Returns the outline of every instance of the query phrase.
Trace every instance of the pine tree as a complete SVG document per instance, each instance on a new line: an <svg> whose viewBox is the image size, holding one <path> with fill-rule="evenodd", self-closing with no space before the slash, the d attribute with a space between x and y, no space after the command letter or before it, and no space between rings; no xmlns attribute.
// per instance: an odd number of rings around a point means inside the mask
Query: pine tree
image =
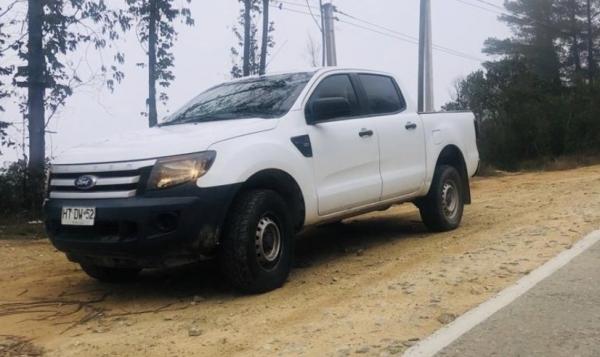
<svg viewBox="0 0 600 357"><path fill-rule="evenodd" d="M559 36L562 50L559 54L561 58L561 64L563 68L563 75L568 82L574 85L583 79L582 64L582 60L585 49L585 40L583 31L585 26L583 19L585 15L584 3L580 0L556 0L557 26L562 29Z"/></svg>
<svg viewBox="0 0 600 357"><path fill-rule="evenodd" d="M148 64L148 97L146 101L148 112L142 112L142 115L147 115L150 128L158 124L156 83L165 90L170 84L175 78L172 69L174 65L174 56L172 52L172 48L177 37L177 33L172 22L179 18L187 25L192 26L194 22L189 7L176 8L173 0L126 0L129 7L129 12L137 24L136 29L139 41L147 46ZM159 100L165 104L168 99L167 93L163 91L158 96ZM139 63L139 67L145 67L144 63ZM188 4L192 1L186 0Z"/></svg>
<svg viewBox="0 0 600 357"><path fill-rule="evenodd" d="M560 83L560 63L555 45L557 40L563 32L557 24L555 1L541 0L511 0L505 2L504 6L510 14L500 16L500 20L508 24L513 31L513 37L505 40L491 39L486 40L484 51L489 54L502 55L514 58L526 59L533 72L545 81L556 83Z"/></svg>

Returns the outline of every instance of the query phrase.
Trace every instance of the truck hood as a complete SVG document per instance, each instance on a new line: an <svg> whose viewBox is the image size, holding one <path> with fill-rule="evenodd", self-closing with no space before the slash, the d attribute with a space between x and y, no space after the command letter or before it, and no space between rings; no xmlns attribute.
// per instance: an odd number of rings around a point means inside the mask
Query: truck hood
<svg viewBox="0 0 600 357"><path fill-rule="evenodd" d="M149 128L120 134L90 143L71 148L60 154L53 160L53 164L73 164L98 163L139 160L163 157L205 151L213 144L220 141L273 129L277 126L278 119L252 119L229 120L192 124L186 124Z"/></svg>

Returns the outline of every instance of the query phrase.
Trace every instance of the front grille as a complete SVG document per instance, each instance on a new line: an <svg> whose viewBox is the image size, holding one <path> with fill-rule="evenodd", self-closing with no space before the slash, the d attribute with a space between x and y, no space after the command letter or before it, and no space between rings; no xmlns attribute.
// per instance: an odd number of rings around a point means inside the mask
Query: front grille
<svg viewBox="0 0 600 357"><path fill-rule="evenodd" d="M49 197L59 199L93 199L116 198L128 198L136 195L142 174L143 169L154 165L155 160L145 160L143 161L97 164L69 165L52 165L50 169ZM88 185L77 185L83 181L88 183Z"/></svg>

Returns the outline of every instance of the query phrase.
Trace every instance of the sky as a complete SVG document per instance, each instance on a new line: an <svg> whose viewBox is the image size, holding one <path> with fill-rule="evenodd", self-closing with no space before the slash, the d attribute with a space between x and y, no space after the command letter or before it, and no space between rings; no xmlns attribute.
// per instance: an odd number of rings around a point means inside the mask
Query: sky
<svg viewBox="0 0 600 357"><path fill-rule="evenodd" d="M414 37L418 36L419 0L332 0L338 9L354 18L338 15L339 19L335 24L338 59L337 65L385 71L396 75L405 93L415 99L417 85L418 50L415 44L397 39L402 35L388 36L349 24L349 22L381 32L385 31L366 22ZM51 157L80 144L123 132L147 127L147 119L139 114L144 111L147 92L147 73L134 64L146 61L144 50L132 33L114 45L126 53L125 78L112 93L98 86L80 87L53 118L48 129L52 133L47 135L47 154ZM191 8L196 26L190 27L177 23L179 35L174 48L175 64L173 71L176 78L167 91L170 98L167 105L159 105L159 118L175 111L196 95L209 87L229 79L232 63L230 49L236 41L231 29L236 23L240 5L237 0L192 0ZM487 12L479 7L484 5L476 0L432 0L432 23L433 43L470 56L465 58L434 50L433 66L435 103L438 108L450 99L455 81L480 68L482 60L490 60L481 51L484 40L490 37L504 38L510 35L508 28L497 20L498 14L491 6ZM274 40L276 44L269 59L268 72L277 72L310 67L311 60L307 50L309 36L319 43L321 34L315 22L308 13L305 0L285 0L282 11L277 7L271 8L271 16L275 24ZM102 54L82 50L72 56L73 62L84 56L92 66L99 63ZM12 122L21 120L15 105L8 105L8 112L0 113L0 120ZM23 155L20 148L4 149L0 162L12 161ZM9 133L19 141L22 136L18 123ZM503 0L487 0L491 3L501 6ZM318 7L318 0L307 0L313 6Z"/></svg>

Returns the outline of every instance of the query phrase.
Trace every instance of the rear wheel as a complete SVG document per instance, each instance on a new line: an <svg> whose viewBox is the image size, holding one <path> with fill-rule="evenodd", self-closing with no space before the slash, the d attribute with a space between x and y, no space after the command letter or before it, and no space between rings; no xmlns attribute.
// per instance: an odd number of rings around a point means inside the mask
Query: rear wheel
<svg viewBox="0 0 600 357"><path fill-rule="evenodd" d="M293 250L293 231L290 216L285 202L276 192L269 190L252 190L241 194L234 203L227 221L220 249L219 263L223 273L232 285L242 292L251 293L261 293L273 290L283 285L291 270Z"/></svg>
<svg viewBox="0 0 600 357"><path fill-rule="evenodd" d="M113 283L133 281L137 278L141 269L133 268L123 268L105 267L87 263L81 263L80 265L83 271L88 275L93 278L103 282L109 282Z"/></svg>
<svg viewBox="0 0 600 357"><path fill-rule="evenodd" d="M460 175L454 167L446 165L441 165L436 169L429 194L418 203L420 213L423 221L427 228L433 231L447 231L455 229L459 226L462 218L464 207L464 191Z"/></svg>

